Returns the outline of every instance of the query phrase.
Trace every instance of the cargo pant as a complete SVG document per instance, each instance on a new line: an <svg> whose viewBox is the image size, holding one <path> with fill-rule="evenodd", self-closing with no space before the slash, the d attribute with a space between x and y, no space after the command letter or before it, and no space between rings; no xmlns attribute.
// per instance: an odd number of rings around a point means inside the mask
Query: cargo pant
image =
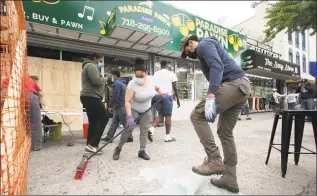
<svg viewBox="0 0 317 196"><path fill-rule="evenodd" d="M223 163L224 161L225 166L236 166L237 162L237 155L235 143L233 135L233 130L235 126L239 116L241 110L245 105L247 100L250 95L250 84L248 80L244 78L240 78L229 82L225 82L221 84L217 95L216 96L216 111L218 115L219 119L218 120L217 133L222 145L223 149L224 158ZM191 114L191 121L198 136L207 154L211 154L218 149L215 143L214 137L210 127L205 117L205 100L203 100L194 109Z"/></svg>
<svg viewBox="0 0 317 196"><path fill-rule="evenodd" d="M139 120L140 132L140 151L141 151L145 150L147 143L148 138L148 133L149 129L151 126L152 115L151 111L149 111L143 115ZM121 149L125 143L131 135L135 127L134 125L133 127L129 127L127 131L122 135L119 143L118 146ZM141 113L138 112L132 109L131 111L134 119L138 118Z"/></svg>

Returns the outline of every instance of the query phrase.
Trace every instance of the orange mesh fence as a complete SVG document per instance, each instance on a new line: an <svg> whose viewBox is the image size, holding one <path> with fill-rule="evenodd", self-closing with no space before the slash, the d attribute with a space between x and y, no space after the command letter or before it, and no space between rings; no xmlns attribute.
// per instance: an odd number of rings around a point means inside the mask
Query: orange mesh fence
<svg viewBox="0 0 317 196"><path fill-rule="evenodd" d="M30 145L31 141L30 132L30 124L26 114L28 114L27 107L29 103L26 98L26 91L25 78L27 77L26 50L27 46L26 45L26 22L24 16L22 1L11 1L0 0L1 6L1 74L0 78L1 84L1 102L0 106L1 128L0 140L1 144L1 195L22 195L27 193L27 171L30 152Z"/></svg>

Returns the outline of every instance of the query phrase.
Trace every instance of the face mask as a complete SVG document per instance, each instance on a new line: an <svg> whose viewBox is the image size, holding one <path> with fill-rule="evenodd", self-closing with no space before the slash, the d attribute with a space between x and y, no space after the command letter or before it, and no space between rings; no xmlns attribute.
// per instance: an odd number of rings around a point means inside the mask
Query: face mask
<svg viewBox="0 0 317 196"><path fill-rule="evenodd" d="M144 78L136 78L137 83L141 85L144 84L145 80Z"/></svg>
<svg viewBox="0 0 317 196"><path fill-rule="evenodd" d="M114 77L112 75L112 79L111 77L112 82L114 82Z"/></svg>
<svg viewBox="0 0 317 196"><path fill-rule="evenodd" d="M188 55L189 58L193 59L197 59L198 57L196 51L192 52L189 51L187 55Z"/></svg>
<svg viewBox="0 0 317 196"><path fill-rule="evenodd" d="M102 66L102 63L100 61L97 65L97 67L99 70Z"/></svg>

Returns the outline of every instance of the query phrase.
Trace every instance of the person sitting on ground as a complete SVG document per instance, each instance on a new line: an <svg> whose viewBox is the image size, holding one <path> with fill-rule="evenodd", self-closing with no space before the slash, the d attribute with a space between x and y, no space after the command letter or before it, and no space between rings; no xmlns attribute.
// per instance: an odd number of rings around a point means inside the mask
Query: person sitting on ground
<svg viewBox="0 0 317 196"><path fill-rule="evenodd" d="M153 137L155 130L155 129L161 121L165 118L165 125L166 133L165 142L168 142L175 141L175 138L171 137L170 133L171 131L171 127L172 121L171 119L173 107L173 93L172 91L174 90L178 106L180 108L180 104L178 96L177 85L177 81L178 81L177 77L174 72L167 70L169 62L168 62L164 60L161 63L161 70L156 71L153 77L156 81L156 84L161 87L164 92L168 93L169 97L168 98L161 101L160 102L160 103L156 105L156 108L158 112L158 116L156 117L154 122L148 133L148 138L152 143L153 141ZM160 96L161 97L159 94L155 95L155 101L159 100Z"/></svg>
<svg viewBox="0 0 317 196"><path fill-rule="evenodd" d="M102 56L99 54L93 53L88 60L84 61L82 66L81 81L82 89L80 93L80 100L87 113L89 126L88 127L88 135L85 150L85 152L90 153L95 153L99 147L100 140L103 134L105 128L109 120L109 116L107 111L102 101L105 93L105 87L107 79L102 77L99 70L102 66ZM98 154L102 154L102 151L99 151Z"/></svg>
<svg viewBox="0 0 317 196"><path fill-rule="evenodd" d="M110 141L113 137L119 124L120 121L125 128L126 126L126 121L125 100L126 85L126 81L122 79L120 79L120 71L115 69L112 73L113 88L112 95L112 99L109 105L109 112L113 112L113 115L112 122L106 137L101 139L101 140L106 142ZM126 142L133 142L133 138L132 133Z"/></svg>
<svg viewBox="0 0 317 196"><path fill-rule="evenodd" d="M149 108L151 107L151 101L155 94L155 91L162 95L164 99L167 98L169 94L164 94L162 90L156 85L154 79L150 76L147 75L147 72L142 58L136 58L135 63L134 72L135 70L135 78L129 82L126 92L125 97L126 118L128 127L128 129L122 136L118 145L115 149L113 155L113 160L118 160L123 146L133 132L135 125L134 119L135 119ZM146 160L150 160L150 157L146 154L145 150L147 142L148 131L151 125L152 115L151 111L148 111L138 120L140 128L140 150L138 153L138 157Z"/></svg>

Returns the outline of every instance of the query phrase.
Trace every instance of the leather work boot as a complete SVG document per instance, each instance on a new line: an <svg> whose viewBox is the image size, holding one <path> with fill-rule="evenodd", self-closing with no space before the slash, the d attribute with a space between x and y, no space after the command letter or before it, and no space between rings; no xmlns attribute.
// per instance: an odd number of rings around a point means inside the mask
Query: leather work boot
<svg viewBox="0 0 317 196"><path fill-rule="evenodd" d="M138 157L145 160L150 160L150 157L146 154L144 150L140 150L138 153Z"/></svg>
<svg viewBox="0 0 317 196"><path fill-rule="evenodd" d="M238 193L239 191L239 187L237 181L236 172L236 168L235 166L233 167L227 167L225 172L223 176L219 179L214 179L213 177L210 181L213 185L219 188L222 188L227 190L233 193Z"/></svg>
<svg viewBox="0 0 317 196"><path fill-rule="evenodd" d="M218 149L212 153L207 153L207 156L202 164L198 166L193 166L192 169L193 172L198 174L200 175L207 176L216 174L217 175L223 174L225 170L225 167L222 161L222 159L220 155L219 149Z"/></svg>
<svg viewBox="0 0 317 196"><path fill-rule="evenodd" d="M121 149L118 147L116 147L113 154L113 158L114 160L118 160L120 156Z"/></svg>

